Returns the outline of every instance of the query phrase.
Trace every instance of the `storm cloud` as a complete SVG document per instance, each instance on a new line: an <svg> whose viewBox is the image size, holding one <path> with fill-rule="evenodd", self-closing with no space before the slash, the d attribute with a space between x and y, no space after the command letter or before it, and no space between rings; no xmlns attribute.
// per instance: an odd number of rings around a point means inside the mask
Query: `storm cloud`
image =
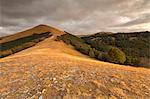
<svg viewBox="0 0 150 99"><path fill-rule="evenodd" d="M92 33L103 31L120 32L139 31L143 31L150 30L150 0L0 0L0 36L7 34L12 34L37 25L41 24L45 24L56 27L75 34L79 34Z"/></svg>

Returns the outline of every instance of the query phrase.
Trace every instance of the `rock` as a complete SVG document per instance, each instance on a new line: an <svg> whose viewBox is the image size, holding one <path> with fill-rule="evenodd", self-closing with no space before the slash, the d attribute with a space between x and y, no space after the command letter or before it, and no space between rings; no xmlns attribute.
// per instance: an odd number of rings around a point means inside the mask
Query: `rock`
<svg viewBox="0 0 150 99"><path fill-rule="evenodd" d="M43 88L42 93L45 93L46 91L46 89L44 89Z"/></svg>
<svg viewBox="0 0 150 99"><path fill-rule="evenodd" d="M120 84L122 86L126 86L126 83L123 81L121 81Z"/></svg>
<svg viewBox="0 0 150 99"><path fill-rule="evenodd" d="M53 81L57 80L55 79L57 78L53 78Z"/></svg>
<svg viewBox="0 0 150 99"><path fill-rule="evenodd" d="M40 95L38 99L43 99L42 95L41 97Z"/></svg>
<svg viewBox="0 0 150 99"><path fill-rule="evenodd" d="M124 97L125 99L126 96L122 89L115 87L111 89L111 92L116 96L120 98Z"/></svg>

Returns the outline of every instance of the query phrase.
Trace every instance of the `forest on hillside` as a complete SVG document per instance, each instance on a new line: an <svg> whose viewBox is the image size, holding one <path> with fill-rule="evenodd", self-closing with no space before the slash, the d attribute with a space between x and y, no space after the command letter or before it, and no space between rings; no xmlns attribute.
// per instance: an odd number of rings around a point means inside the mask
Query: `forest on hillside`
<svg viewBox="0 0 150 99"><path fill-rule="evenodd" d="M3 43L0 44L0 58L2 58L15 53L21 51L25 49L33 46L37 43L41 41L42 41L48 37L52 36L53 35L49 32L44 32L46 33L40 33L42 34L35 33L31 35L21 38L19 38L15 40Z"/></svg>
<svg viewBox="0 0 150 99"><path fill-rule="evenodd" d="M108 33L97 33L93 35L78 37L69 33L65 34L61 36L57 37L57 40L63 40L66 44L70 44L74 46L76 50L77 50L84 54L88 55L93 58L95 58L102 61L110 62L114 63L119 64L129 65L139 67L139 66L146 67L150 68L150 32L147 31L145 32L124 33L118 33L112 34Z"/></svg>

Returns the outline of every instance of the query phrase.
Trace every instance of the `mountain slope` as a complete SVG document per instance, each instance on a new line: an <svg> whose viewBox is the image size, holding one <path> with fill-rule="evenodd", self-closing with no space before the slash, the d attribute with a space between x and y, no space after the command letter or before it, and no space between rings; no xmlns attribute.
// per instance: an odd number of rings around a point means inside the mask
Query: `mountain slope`
<svg viewBox="0 0 150 99"><path fill-rule="evenodd" d="M108 53L112 48L117 48L124 52L126 56L126 61L122 64L125 64L135 66L143 66L149 68L150 66L150 33L149 31L144 31L142 32L120 33L108 34L104 33L104 34L99 33L87 36L83 36L82 39L84 39L85 42L90 45L97 50ZM108 62L110 60L106 58ZM111 63L111 60L110 61Z"/></svg>
<svg viewBox="0 0 150 99"><path fill-rule="evenodd" d="M64 34L64 32L52 27L44 25L39 25L35 27L25 31L18 33L17 33L13 35L8 36L0 38L0 58L2 58L15 53L25 49L31 47L35 45L39 42L42 41L47 38L51 36L52 36L52 31L56 37L57 34L57 36L60 35Z"/></svg>
<svg viewBox="0 0 150 99"><path fill-rule="evenodd" d="M99 61L92 59L78 52L71 46L69 46L64 43L60 41L55 41L57 33L53 32L53 36L50 37L39 43L33 47L22 51L13 55L0 59L0 67L1 71L0 76L1 74L0 81L0 88L1 98L10 99L27 99L25 98L34 99L51 99L56 98L73 99L86 98L84 99L90 98L105 99L110 98L114 99L119 98L132 99L139 98L143 98L148 99L150 96L150 70L143 68L136 68L127 66L123 66Z"/></svg>
<svg viewBox="0 0 150 99"><path fill-rule="evenodd" d="M24 37L31 35L35 33L39 34L47 32L54 32L56 36L57 35L61 35L65 33L64 32L57 29L56 28L45 25L41 25L43 24L36 26L35 27L28 30L26 30L22 32L17 33L9 36L4 37L0 37L0 44L3 43L10 41L11 41Z"/></svg>

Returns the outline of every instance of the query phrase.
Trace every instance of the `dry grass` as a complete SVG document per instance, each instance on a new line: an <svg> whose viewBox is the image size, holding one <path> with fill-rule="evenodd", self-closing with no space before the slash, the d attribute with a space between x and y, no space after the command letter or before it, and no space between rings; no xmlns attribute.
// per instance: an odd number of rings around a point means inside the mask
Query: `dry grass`
<svg viewBox="0 0 150 99"><path fill-rule="evenodd" d="M17 33L9 36L4 37L0 37L0 44L3 43L14 40L28 36L32 35L34 33L40 33L38 34L42 33L49 32L55 33L55 35L60 35L64 34L64 32L52 27L44 25L39 25L35 27L24 31L22 32Z"/></svg>
<svg viewBox="0 0 150 99"><path fill-rule="evenodd" d="M7 57L0 60L0 88L1 98L12 99L24 99L26 98L37 99L42 97L44 99L55 99L59 98L70 99L77 99L81 98L88 99L109 99L107 98L114 99L119 99L123 98L128 99L148 99L150 96L150 70L143 68L137 68L128 66L124 66L103 62L98 61L82 54L74 50L74 48L63 43L64 42L55 41L56 33L55 35L39 43L35 46L15 54Z"/></svg>

